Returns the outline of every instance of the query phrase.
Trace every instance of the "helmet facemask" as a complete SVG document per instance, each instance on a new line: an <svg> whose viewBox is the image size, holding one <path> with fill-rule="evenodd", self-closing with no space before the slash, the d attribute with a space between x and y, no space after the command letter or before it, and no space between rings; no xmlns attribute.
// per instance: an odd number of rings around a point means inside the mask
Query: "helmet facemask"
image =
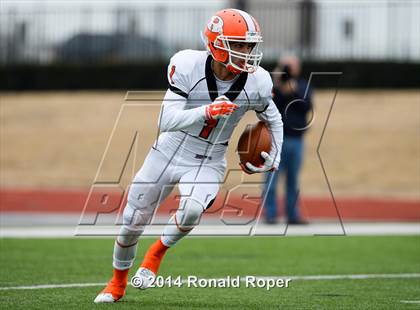
<svg viewBox="0 0 420 310"><path fill-rule="evenodd" d="M247 36L230 36L218 35L214 43L214 48L222 50L228 52L228 57L226 62L224 62L225 66L229 69L233 69L232 72L237 73L243 72L252 73L256 71L261 61L263 54L260 48L260 43L262 43L262 36L257 32L247 32ZM231 42L250 43L254 45L250 53L244 53L236 51L231 48ZM234 59L239 59L243 64L242 66L235 63Z"/></svg>

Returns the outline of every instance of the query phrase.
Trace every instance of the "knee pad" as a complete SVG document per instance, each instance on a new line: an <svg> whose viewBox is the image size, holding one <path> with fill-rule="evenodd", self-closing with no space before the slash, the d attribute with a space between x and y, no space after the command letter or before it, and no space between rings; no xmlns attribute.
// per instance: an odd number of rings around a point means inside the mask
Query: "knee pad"
<svg viewBox="0 0 420 310"><path fill-rule="evenodd" d="M180 207L177 211L175 217L176 224L180 230L190 230L199 223L201 216L205 209L202 204L193 199L187 198L183 200L182 199Z"/></svg>
<svg viewBox="0 0 420 310"><path fill-rule="evenodd" d="M129 203L127 203L123 213L123 225L127 230L135 232L136 230L140 234L144 231L145 227L150 221L153 214L153 212L149 212L148 210L142 209L137 209L134 207Z"/></svg>
<svg viewBox="0 0 420 310"><path fill-rule="evenodd" d="M116 240L118 244L122 247L129 247L135 245L143 231L144 230L132 230L128 227L124 225L123 225L120 230Z"/></svg>

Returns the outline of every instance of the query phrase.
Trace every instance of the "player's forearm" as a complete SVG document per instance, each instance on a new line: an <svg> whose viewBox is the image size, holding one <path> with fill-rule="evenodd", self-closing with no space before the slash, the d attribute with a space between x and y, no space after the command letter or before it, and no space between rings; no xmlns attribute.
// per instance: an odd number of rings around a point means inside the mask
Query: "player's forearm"
<svg viewBox="0 0 420 310"><path fill-rule="evenodd" d="M203 107L200 107L188 110L178 110L170 108L163 106L162 109L159 126L161 132L165 132L182 130L198 122L202 122L204 119L204 112Z"/></svg>
<svg viewBox="0 0 420 310"><path fill-rule="evenodd" d="M262 113L257 113L258 118L263 121L266 122L270 130L272 137L272 150L275 151L275 155L274 166L277 168L280 162L280 158L282 145L283 141L283 124L281 116L277 108L271 99L268 108Z"/></svg>
<svg viewBox="0 0 420 310"><path fill-rule="evenodd" d="M161 132L178 131L187 128L195 123L204 121L205 117L205 107L203 106L187 110L184 109L186 103L186 99L182 98L178 95L168 90L165 96L160 114L159 121L159 127Z"/></svg>

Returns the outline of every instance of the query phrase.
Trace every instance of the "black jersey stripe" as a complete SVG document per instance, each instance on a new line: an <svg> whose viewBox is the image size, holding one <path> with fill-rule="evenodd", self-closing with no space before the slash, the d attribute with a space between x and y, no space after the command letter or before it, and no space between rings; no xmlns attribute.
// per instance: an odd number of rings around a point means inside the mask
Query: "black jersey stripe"
<svg viewBox="0 0 420 310"><path fill-rule="evenodd" d="M173 92L187 99L188 99L188 94L184 92L178 88L172 85L169 85L169 89Z"/></svg>
<svg viewBox="0 0 420 310"><path fill-rule="evenodd" d="M212 60L212 56L210 54L206 61L206 65L205 72L208 89L209 97L213 102L219 95L218 91L215 77L213 71L211 67ZM239 77L232 85L228 91L224 94L229 100L233 102L238 96L244 88L247 81L248 76L248 72L242 72Z"/></svg>

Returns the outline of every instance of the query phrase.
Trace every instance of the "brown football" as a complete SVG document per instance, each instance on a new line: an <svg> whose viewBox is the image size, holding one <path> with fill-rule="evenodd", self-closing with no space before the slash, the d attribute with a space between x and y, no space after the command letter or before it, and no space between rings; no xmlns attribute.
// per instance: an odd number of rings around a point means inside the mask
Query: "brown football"
<svg viewBox="0 0 420 310"><path fill-rule="evenodd" d="M257 123L252 125L248 125L247 127L241 135L238 142L237 151L241 162L244 166L248 161L255 166L260 166L264 164L264 160L261 156L262 151L269 153L271 149L271 135L268 128L264 122L261 121Z"/></svg>

